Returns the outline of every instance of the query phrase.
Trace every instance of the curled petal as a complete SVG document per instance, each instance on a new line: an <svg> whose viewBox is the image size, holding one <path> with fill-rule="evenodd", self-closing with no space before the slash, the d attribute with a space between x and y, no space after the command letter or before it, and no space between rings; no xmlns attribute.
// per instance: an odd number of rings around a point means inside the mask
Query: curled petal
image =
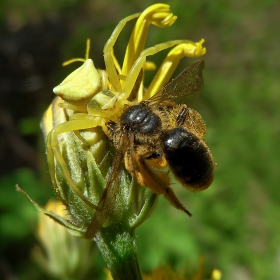
<svg viewBox="0 0 280 280"><path fill-rule="evenodd" d="M167 84L177 67L180 61L184 57L198 57L203 55L206 53L206 49L207 48L203 47L204 39L202 39L198 42L194 42L190 41L185 43L180 44L172 48L159 68L150 85L145 94L144 99L148 99L158 92L163 86Z"/></svg>
<svg viewBox="0 0 280 280"><path fill-rule="evenodd" d="M148 32L149 26L152 24L158 27L164 28L172 25L175 21L177 17L173 15L170 11L169 5L163 4L156 4L147 8L140 16L137 21L132 33L127 47L125 56L122 70L122 74L126 76L134 63L144 49Z"/></svg>
<svg viewBox="0 0 280 280"><path fill-rule="evenodd" d="M153 15L151 22L155 26L163 28L171 26L176 20L177 18L178 17L169 12L161 12Z"/></svg>

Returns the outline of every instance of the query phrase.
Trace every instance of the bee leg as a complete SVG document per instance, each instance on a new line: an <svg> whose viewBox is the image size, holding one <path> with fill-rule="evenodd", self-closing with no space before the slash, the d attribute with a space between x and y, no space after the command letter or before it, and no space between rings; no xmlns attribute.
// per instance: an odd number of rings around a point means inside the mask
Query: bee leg
<svg viewBox="0 0 280 280"><path fill-rule="evenodd" d="M192 215L182 204L177 197L170 186L169 188L170 182L168 172L164 171L163 169L166 165L166 161L160 155L156 153L148 153L142 156L138 156L138 160L139 170L144 182L144 186L149 188L158 195L163 194L164 196L175 208L184 212L190 216ZM162 170L158 169L162 168Z"/></svg>
<svg viewBox="0 0 280 280"><path fill-rule="evenodd" d="M164 196L176 209L181 210L187 214L188 216L192 216L192 215L182 204L177 197L173 191L170 187L166 187L164 194Z"/></svg>
<svg viewBox="0 0 280 280"><path fill-rule="evenodd" d="M183 125L186 119L186 118L188 111L187 105L183 104L180 112L176 120L177 125L179 126Z"/></svg>

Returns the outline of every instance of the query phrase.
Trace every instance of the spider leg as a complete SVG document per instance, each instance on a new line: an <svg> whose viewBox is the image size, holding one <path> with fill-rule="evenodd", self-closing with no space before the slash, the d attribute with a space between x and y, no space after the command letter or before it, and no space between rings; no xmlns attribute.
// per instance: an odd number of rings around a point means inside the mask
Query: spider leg
<svg viewBox="0 0 280 280"><path fill-rule="evenodd" d="M175 41L170 41L153 46L142 51L139 57L135 62L131 68L129 72L126 80L124 84L123 93L123 95L119 97L123 100L126 100L129 96L130 95L138 76L146 61L147 56L150 56L155 54L161 51L174 46L175 45L182 44L190 41L182 40L173 40Z"/></svg>
<svg viewBox="0 0 280 280"><path fill-rule="evenodd" d="M121 83L120 82L116 68L115 62L112 50L118 37L120 33L123 29L127 22L128 22L140 16L142 14L138 13L127 17L120 21L116 28L115 29L106 43L103 51L104 55L104 59L106 67L106 70L110 81L115 91L121 93L122 91Z"/></svg>
<svg viewBox="0 0 280 280"><path fill-rule="evenodd" d="M94 209L96 209L96 206L90 202L88 200L83 194L80 189L76 184L71 177L71 175L66 163L59 148L58 135L67 132L79 130L92 128L101 125L101 118L88 119L84 119L70 120L57 126L48 134L47 141L47 157L49 165L49 169L52 183L54 187L57 194L66 206L67 202L61 197L58 186L56 182L55 171L55 160L61 171L65 179L70 186L77 195L89 206Z"/></svg>

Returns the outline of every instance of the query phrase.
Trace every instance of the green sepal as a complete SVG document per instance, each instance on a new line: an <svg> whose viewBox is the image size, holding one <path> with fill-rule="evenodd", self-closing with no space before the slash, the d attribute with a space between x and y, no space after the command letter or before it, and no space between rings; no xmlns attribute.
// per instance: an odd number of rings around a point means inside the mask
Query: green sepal
<svg viewBox="0 0 280 280"><path fill-rule="evenodd" d="M43 213L47 216L51 218L56 222L68 229L70 230L73 235L77 236L84 237L86 231L76 226L58 215L55 214L51 212L47 211L38 204L23 190L17 185L16 186L16 190L24 194L29 200L36 208L38 211Z"/></svg>

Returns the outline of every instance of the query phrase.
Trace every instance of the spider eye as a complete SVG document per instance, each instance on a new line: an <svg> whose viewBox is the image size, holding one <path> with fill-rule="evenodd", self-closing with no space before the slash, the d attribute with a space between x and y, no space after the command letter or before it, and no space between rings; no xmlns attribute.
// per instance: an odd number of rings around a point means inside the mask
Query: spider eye
<svg viewBox="0 0 280 280"><path fill-rule="evenodd" d="M108 117L115 113L116 103L117 98L113 92L109 90L103 90L99 92L88 102L87 106L88 112L90 115L99 117L99 116L103 117L105 116L107 110L107 115Z"/></svg>

